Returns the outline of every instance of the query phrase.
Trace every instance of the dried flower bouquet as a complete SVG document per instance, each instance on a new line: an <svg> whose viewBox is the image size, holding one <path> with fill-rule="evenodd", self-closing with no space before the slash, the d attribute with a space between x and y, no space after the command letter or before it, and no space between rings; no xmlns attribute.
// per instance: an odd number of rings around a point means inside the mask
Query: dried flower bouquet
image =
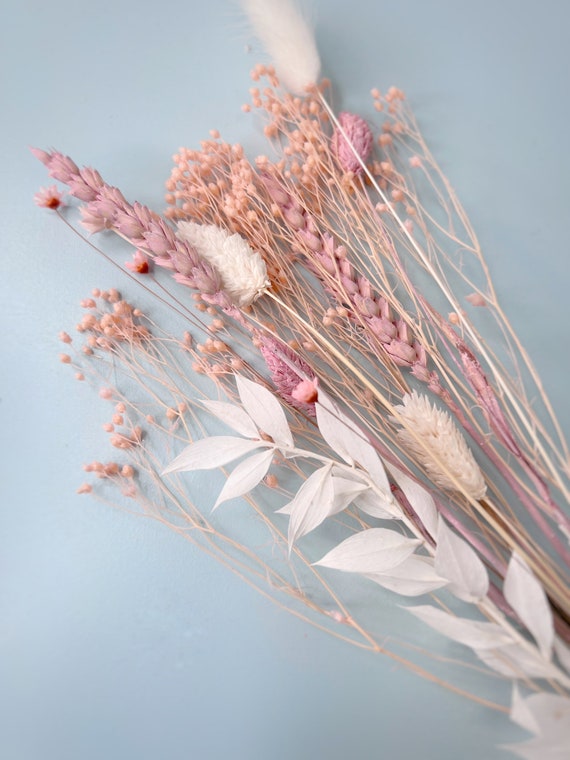
<svg viewBox="0 0 570 760"><path fill-rule="evenodd" d="M446 675L418 666L405 642L387 651L371 610L357 616L350 608L366 581L413 601L405 608L423 624L465 647L467 665L514 682L510 717L536 737L509 748L521 757L565 757L570 747L570 539L568 447L536 371L501 308L478 241L465 212L425 142L402 91L371 92L382 123L377 130L355 113L335 113L310 27L293 3L274 0L244 0L244 8L275 65L254 67L250 102L243 109L262 112L269 153L250 161L241 146L224 142L216 131L197 149L180 148L168 183L164 217L130 200L98 174L56 151L33 151L79 204L82 227L90 233L115 232L135 249L126 269L185 323L182 338L169 333L114 291L94 291L78 328L85 340L78 349L67 332L60 339L74 348L60 358L74 367L78 379L90 379L114 408L107 429L118 461L90 463L85 468L138 506L227 563L233 570L298 614L358 646L385 652L432 679L501 711L508 709L466 689ZM191 480L176 473L231 467L210 505L193 503ZM214 508L240 496L250 504L257 522L228 530ZM39 192L35 200L72 226L56 186ZM477 326L480 311L493 318L503 351L488 343ZM224 426L209 435L208 416ZM196 375L211 381L207 393ZM94 491L89 482L79 492Z"/></svg>

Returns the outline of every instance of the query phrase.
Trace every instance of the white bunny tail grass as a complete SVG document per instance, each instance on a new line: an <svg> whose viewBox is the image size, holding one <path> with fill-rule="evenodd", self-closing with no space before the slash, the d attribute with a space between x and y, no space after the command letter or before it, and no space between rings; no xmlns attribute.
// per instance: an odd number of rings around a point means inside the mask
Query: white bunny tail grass
<svg viewBox="0 0 570 760"><path fill-rule="evenodd" d="M307 87L316 83L319 77L320 67L320 60L312 28L294 0L241 0L242 6L256 35L273 61L277 74L283 86L295 94L300 95L305 94Z"/></svg>
<svg viewBox="0 0 570 760"><path fill-rule="evenodd" d="M202 225L190 222L179 222L177 234L179 238L191 244L196 250L200 258L209 262L220 275L224 289L234 304L240 307L246 307L258 298L270 285L265 264L259 253L250 248L245 239L238 234L231 234L214 225Z"/></svg>
<svg viewBox="0 0 570 760"><path fill-rule="evenodd" d="M394 407L407 423L407 427L402 427L397 434L399 439L409 454L419 462L436 485L448 491L457 491L460 483L462 491L474 499L479 500L485 496L486 488L484 477L463 436L447 413L431 405L427 397L414 391L403 396L403 405Z"/></svg>

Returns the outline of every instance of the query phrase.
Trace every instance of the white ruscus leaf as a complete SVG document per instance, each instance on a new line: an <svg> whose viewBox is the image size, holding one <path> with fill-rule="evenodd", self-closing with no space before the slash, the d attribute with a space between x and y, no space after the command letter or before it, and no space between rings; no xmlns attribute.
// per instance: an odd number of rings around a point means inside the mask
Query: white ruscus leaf
<svg viewBox="0 0 570 760"><path fill-rule="evenodd" d="M226 436L213 436L196 441L187 447L167 466L163 472L165 474L181 471L212 469L222 466L260 447L266 447L272 445L260 440L245 440L241 438Z"/></svg>
<svg viewBox="0 0 570 760"><path fill-rule="evenodd" d="M239 375L236 375L236 382L241 402L249 416L253 419L258 428L272 437L277 446L293 447L293 438L282 406L275 396L265 387Z"/></svg>
<svg viewBox="0 0 570 760"><path fill-rule="evenodd" d="M215 510L221 503L230 499L239 497L249 492L259 484L266 475L274 455L273 448L253 455L249 457L237 465L227 479L222 490L219 495L214 506Z"/></svg>
<svg viewBox="0 0 570 760"><path fill-rule="evenodd" d="M406 497L410 505L421 521L428 533L436 539L438 522L438 512L433 498L428 491L413 479L398 468L387 463L387 468L391 475Z"/></svg>
<svg viewBox="0 0 570 760"><path fill-rule="evenodd" d="M552 663L547 661L542 657L537 649L528 648L519 643L513 643L491 650L477 650L476 654L487 666L511 679L537 678L561 680L561 671Z"/></svg>
<svg viewBox="0 0 570 760"><path fill-rule="evenodd" d="M331 550L320 560L313 564L348 572L353 572L365 574L384 572L393 568L408 558L421 542L415 539L408 538L395 531L381 528L372 528L357 533L342 542Z"/></svg>
<svg viewBox="0 0 570 760"><path fill-rule="evenodd" d="M503 748L527 760L567 760L569 754L570 740L570 701L568 697L550 693L537 693L523 698L515 687L513 694L510 716L515 723L534 735L532 739L516 744L502 745Z"/></svg>
<svg viewBox="0 0 570 760"><path fill-rule="evenodd" d="M499 625L487 622L481 622L459 617L428 605L408 607L408 611L445 636L476 650L491 649L510 643L512 639Z"/></svg>
<svg viewBox="0 0 570 760"><path fill-rule="evenodd" d="M509 563L503 589L506 600L517 614L536 641L543 657L550 658L554 637L554 630L552 614L546 595L541 585L525 562L514 552Z"/></svg>
<svg viewBox="0 0 570 760"><path fill-rule="evenodd" d="M322 523L331 512L334 504L334 491L331 474L332 464L328 464L311 474L303 484L291 502L278 512L290 515L288 534L288 541L290 550L295 541L308 533Z"/></svg>
<svg viewBox="0 0 570 760"><path fill-rule="evenodd" d="M556 636L554 640L554 649L560 663L565 670L570 674L570 648L560 637Z"/></svg>
<svg viewBox="0 0 570 760"><path fill-rule="evenodd" d="M489 586L489 580L486 568L474 550L461 538L448 528L443 518L440 515L437 537L437 545L435 557L435 569L438 574L450 581L449 590L460 599L469 602L478 601L486 596Z"/></svg>
<svg viewBox="0 0 570 760"><path fill-rule="evenodd" d="M540 728L527 703L520 694L517 684L515 682L513 689L510 716L511 720L531 733L540 734Z"/></svg>
<svg viewBox="0 0 570 760"><path fill-rule="evenodd" d="M434 570L433 563L429 558L413 555L394 568L383 573L366 573L366 577L383 587L398 594L409 597L422 595L447 585L447 580L438 576Z"/></svg>
<svg viewBox="0 0 570 760"><path fill-rule="evenodd" d="M384 496L377 493L369 488L355 499L354 505L366 514L379 519L400 519L402 515L401 511L395 500L388 501Z"/></svg>
<svg viewBox="0 0 570 760"><path fill-rule="evenodd" d="M322 436L332 449L348 463L352 465L356 463L366 471L372 480L375 486L384 492L388 501L393 500L388 479L382 461L373 447L367 439L365 434L354 421L350 419L328 395L320 391L318 401L315 405L318 426Z"/></svg>
<svg viewBox="0 0 570 760"><path fill-rule="evenodd" d="M259 433L255 424L251 418L243 408L235 404L213 400L205 400L201 403L207 410L238 433L247 438L260 438Z"/></svg>

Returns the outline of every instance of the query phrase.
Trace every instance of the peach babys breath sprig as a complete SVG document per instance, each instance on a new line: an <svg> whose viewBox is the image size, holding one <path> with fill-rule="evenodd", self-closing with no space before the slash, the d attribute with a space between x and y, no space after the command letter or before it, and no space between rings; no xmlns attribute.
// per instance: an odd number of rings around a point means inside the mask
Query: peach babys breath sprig
<svg viewBox="0 0 570 760"><path fill-rule="evenodd" d="M240 234L231 234L214 225L203 225L190 222L179 222L177 230L178 237L192 245L200 257L210 263L220 276L224 289L235 305L242 307L249 306L270 287L266 266L260 254L252 250L245 239Z"/></svg>

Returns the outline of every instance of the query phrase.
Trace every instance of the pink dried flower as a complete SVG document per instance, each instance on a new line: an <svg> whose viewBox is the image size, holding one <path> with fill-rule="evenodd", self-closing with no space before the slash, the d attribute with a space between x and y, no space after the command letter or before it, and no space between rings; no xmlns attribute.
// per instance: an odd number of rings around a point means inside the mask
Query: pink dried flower
<svg viewBox="0 0 570 760"><path fill-rule="evenodd" d="M55 210L61 206L63 202L63 196L55 184L47 188L41 188L34 196L34 201L37 206L50 209Z"/></svg>
<svg viewBox="0 0 570 760"><path fill-rule="evenodd" d="M298 402L306 404L314 404L317 400L318 396L317 379L313 380L314 381L303 380L295 387L291 393L293 399Z"/></svg>
<svg viewBox="0 0 570 760"><path fill-rule="evenodd" d="M147 257L142 251L138 250L133 254L133 261L125 263L125 267L134 273L145 274L149 272L149 262Z"/></svg>
<svg viewBox="0 0 570 760"><path fill-rule="evenodd" d="M311 417L316 417L314 399L298 398L294 395L304 380L308 377L307 383L314 391L316 384L316 379L308 364L303 360L287 345L271 337L263 336L260 343L260 351L265 361L276 389L280 395L285 401ZM305 395L302 390L298 392L299 397Z"/></svg>
<svg viewBox="0 0 570 760"><path fill-rule="evenodd" d="M360 117L347 111L339 114L338 120L342 131L337 127L334 132L331 141L332 150L344 171L349 171L357 175L363 172L363 168L355 153L359 156L362 162L366 162L370 154L373 143L373 136L368 124Z"/></svg>

